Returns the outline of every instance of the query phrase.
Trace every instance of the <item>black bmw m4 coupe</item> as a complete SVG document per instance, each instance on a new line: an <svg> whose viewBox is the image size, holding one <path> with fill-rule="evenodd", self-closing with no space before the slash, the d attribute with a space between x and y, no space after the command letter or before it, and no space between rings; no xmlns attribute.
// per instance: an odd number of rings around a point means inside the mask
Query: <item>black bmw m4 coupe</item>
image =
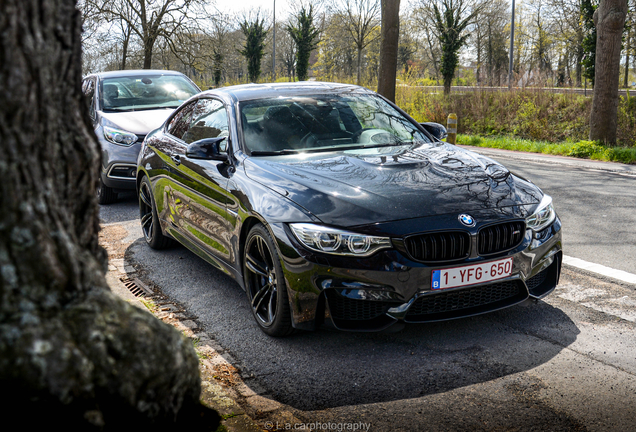
<svg viewBox="0 0 636 432"><path fill-rule="evenodd" d="M538 299L550 293L558 283L562 258L561 224L550 197L529 181L515 175L493 160L438 140L443 125L420 124L395 105L370 90L350 85L305 82L284 84L253 84L222 88L197 94L177 108L162 127L147 135L138 158L137 182L142 230L149 247L162 249L177 241L233 278L245 289L256 323L270 336L284 336L296 329L313 330L325 323L349 331L379 331L399 322L421 323L465 317L509 307L530 298Z"/></svg>

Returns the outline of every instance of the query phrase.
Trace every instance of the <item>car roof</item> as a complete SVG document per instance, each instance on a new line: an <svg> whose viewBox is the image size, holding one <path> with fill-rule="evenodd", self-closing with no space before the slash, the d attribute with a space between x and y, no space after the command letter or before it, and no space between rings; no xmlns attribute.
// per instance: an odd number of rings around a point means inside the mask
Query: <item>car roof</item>
<svg viewBox="0 0 636 432"><path fill-rule="evenodd" d="M206 91L198 95L199 97L207 94L212 95L223 95L228 96L237 101L243 101L257 99L291 96L296 96L326 94L344 94L348 93L365 94L375 94L371 90L361 87L353 85L327 82L317 82L307 81L305 82L273 83L257 84L248 84L223 87Z"/></svg>
<svg viewBox="0 0 636 432"><path fill-rule="evenodd" d="M88 76L96 76L100 78L106 78L136 76L146 76L150 75L154 76L159 75L184 75L178 71L166 70L153 70L143 69L141 70L124 70L101 72L90 74Z"/></svg>

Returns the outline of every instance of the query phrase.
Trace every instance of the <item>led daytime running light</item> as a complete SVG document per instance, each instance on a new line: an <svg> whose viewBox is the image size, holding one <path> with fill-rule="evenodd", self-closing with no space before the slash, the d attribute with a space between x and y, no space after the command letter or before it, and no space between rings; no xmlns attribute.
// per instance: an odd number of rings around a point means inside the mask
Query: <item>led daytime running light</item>
<svg viewBox="0 0 636 432"><path fill-rule="evenodd" d="M290 224L292 231L298 240L307 248L314 251L337 255L356 256L364 257L369 256L381 249L391 248L392 244L390 239L386 237L381 237L371 236L344 231L318 225L317 224Z"/></svg>
<svg viewBox="0 0 636 432"><path fill-rule="evenodd" d="M537 232L542 230L549 226L556 219L556 213L552 204L552 198L545 194L542 200L533 214L526 219L527 227Z"/></svg>

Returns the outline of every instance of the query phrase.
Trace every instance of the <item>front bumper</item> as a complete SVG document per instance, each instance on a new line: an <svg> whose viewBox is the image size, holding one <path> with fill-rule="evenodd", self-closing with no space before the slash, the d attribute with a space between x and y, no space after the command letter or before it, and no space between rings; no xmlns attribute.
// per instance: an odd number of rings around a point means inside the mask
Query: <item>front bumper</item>
<svg viewBox="0 0 636 432"><path fill-rule="evenodd" d="M141 144L144 137L141 135L139 140L131 146L121 146L112 143L103 138L103 134L97 133L102 152L102 162L100 175L103 183L107 186L116 190L135 190L136 184L137 158L141 148Z"/></svg>
<svg viewBox="0 0 636 432"><path fill-rule="evenodd" d="M561 221L557 218L553 224L538 235L528 228L520 245L511 250L486 257L472 255L467 259L441 264L425 264L412 260L399 248L379 252L368 258L356 258L313 253L302 247L285 224L274 225L273 229L277 239L287 284L293 323L296 328L312 330L326 321L341 330L364 331L382 330L397 322L419 323L455 319L489 312L517 304L529 298L539 299L553 291L559 280L562 258ZM481 284L438 290L431 289L431 275L433 270L499 260L507 257L513 257L512 274L507 278Z"/></svg>

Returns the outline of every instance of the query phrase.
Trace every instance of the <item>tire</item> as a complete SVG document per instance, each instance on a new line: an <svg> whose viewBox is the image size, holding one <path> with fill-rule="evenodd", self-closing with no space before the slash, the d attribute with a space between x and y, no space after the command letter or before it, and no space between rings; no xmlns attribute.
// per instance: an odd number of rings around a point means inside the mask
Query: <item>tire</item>
<svg viewBox="0 0 636 432"><path fill-rule="evenodd" d="M279 256L272 237L263 225L257 224L250 230L245 243L243 259L243 272L246 290L251 309L257 323L263 332L274 337L281 337L289 335L294 332L291 320L291 314L286 285Z"/></svg>
<svg viewBox="0 0 636 432"><path fill-rule="evenodd" d="M97 195L98 203L102 205L112 204L117 200L118 194L111 188L105 185L100 177L98 181Z"/></svg>
<svg viewBox="0 0 636 432"><path fill-rule="evenodd" d="M174 240L164 235L159 222L155 203L151 191L152 189L148 177L144 176L140 184L139 191L139 200L140 218L142 230L146 242L151 248L159 250L173 246Z"/></svg>

